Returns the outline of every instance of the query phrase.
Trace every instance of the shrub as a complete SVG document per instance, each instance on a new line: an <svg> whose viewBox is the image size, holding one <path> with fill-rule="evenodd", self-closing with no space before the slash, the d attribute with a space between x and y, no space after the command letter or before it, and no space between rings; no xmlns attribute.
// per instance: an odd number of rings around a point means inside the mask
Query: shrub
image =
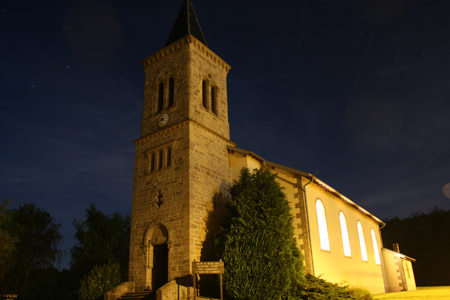
<svg viewBox="0 0 450 300"><path fill-rule="evenodd" d="M298 288L298 296L300 299L317 300L323 300L327 299L338 300L350 299L367 300L371 300L372 298L371 293L363 289L350 287L328 282L323 279L319 277L314 276L310 274L306 274L304 283L302 288Z"/></svg>
<svg viewBox="0 0 450 300"><path fill-rule="evenodd" d="M120 276L120 271L118 263L111 263L99 266L98 264L91 270L89 274L82 278L78 292L78 298L81 300L92 300L97 299L113 288L121 283Z"/></svg>
<svg viewBox="0 0 450 300"><path fill-rule="evenodd" d="M229 204L229 224L225 225L223 240L223 258L226 268L224 275L224 283L227 294L235 299L256 300L266 299L275 300L286 298L293 291L294 287L299 285L302 278L303 265L300 252L297 247L294 237L290 208L285 196L275 179L275 175L265 169L256 170L252 173L247 169L242 169L239 181L235 182L230 191L231 197Z"/></svg>

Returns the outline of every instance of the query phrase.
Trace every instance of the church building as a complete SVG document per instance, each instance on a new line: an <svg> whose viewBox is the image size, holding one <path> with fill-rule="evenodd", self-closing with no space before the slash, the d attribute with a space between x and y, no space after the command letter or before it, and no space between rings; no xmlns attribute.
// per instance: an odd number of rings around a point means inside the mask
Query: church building
<svg viewBox="0 0 450 300"><path fill-rule="evenodd" d="M231 141L228 121L227 78L230 66L208 47L191 2L184 0L164 48L142 61L145 75L143 110L140 136L135 142L135 159L130 246L129 281L111 292L109 299L116 299L126 292L156 291L158 299L192 299L193 289L182 284L182 279L192 275L192 261L200 261L207 230L206 221L216 196L227 194L227 190L239 177L242 167L252 169L266 167L274 172L279 183L283 188L291 207L296 242L303 255L305 271L332 282L345 282L352 286L365 288L374 293L415 289L415 281L411 263L413 259L399 253L383 248L380 229L386 225L381 220L312 174L270 162L250 151L239 148Z"/></svg>

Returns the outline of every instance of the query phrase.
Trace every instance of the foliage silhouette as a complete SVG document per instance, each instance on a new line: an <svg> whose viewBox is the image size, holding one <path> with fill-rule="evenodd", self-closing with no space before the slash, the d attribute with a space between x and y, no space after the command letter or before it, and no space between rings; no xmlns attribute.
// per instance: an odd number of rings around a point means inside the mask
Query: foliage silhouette
<svg viewBox="0 0 450 300"><path fill-rule="evenodd" d="M129 245L130 227L130 215L122 216L118 213L114 213L112 216L108 216L98 209L92 203L86 211L86 215L84 220L74 220L73 224L76 230L75 238L79 241L71 250L71 270L74 274L75 281L78 282L97 265L105 265L110 262L119 264L120 270L121 280L126 282L128 274Z"/></svg>
<svg viewBox="0 0 450 300"><path fill-rule="evenodd" d="M105 293L121 283L119 263L110 263L108 264L99 266L97 265L90 271L88 275L84 276L80 283L80 287L78 291L78 300L93 300L101 298Z"/></svg>
<svg viewBox="0 0 450 300"><path fill-rule="evenodd" d="M417 286L450 285L450 258L448 254L450 251L450 211L435 208L427 213L417 213L403 219L397 218L390 219L386 221L386 226L382 232L383 242L386 248L395 243L399 243L401 252L417 260L413 266Z"/></svg>
<svg viewBox="0 0 450 300"><path fill-rule="evenodd" d="M24 204L15 209L7 210L9 216L4 227L9 233L17 239L16 247L7 263L1 266L7 271L0 285L2 292L13 293L19 294L20 299L40 299L33 293L34 287L44 284L43 276L53 272L55 264L60 262L62 251L58 249L58 245L63 238L59 232L60 224L55 224L52 216L47 212L37 207L33 204Z"/></svg>
<svg viewBox="0 0 450 300"><path fill-rule="evenodd" d="M4 279L7 273L10 266L9 261L10 263L14 250L16 249L15 245L18 239L11 235L7 228L9 223L11 220L11 215L10 211L7 211L7 207L11 201L6 201L1 203L0 204L0 264L0 283Z"/></svg>

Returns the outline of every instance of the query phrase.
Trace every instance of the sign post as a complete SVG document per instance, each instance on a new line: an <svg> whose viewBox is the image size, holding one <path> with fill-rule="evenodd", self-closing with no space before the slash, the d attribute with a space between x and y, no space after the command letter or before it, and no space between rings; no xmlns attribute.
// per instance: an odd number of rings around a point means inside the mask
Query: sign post
<svg viewBox="0 0 450 300"><path fill-rule="evenodd" d="M192 264L192 271L194 275L194 300L196 300L197 279L197 275L200 274L216 274L220 276L220 299L223 300L223 290L222 275L224 272L224 263L222 260L218 261L213 261L197 262L194 260Z"/></svg>

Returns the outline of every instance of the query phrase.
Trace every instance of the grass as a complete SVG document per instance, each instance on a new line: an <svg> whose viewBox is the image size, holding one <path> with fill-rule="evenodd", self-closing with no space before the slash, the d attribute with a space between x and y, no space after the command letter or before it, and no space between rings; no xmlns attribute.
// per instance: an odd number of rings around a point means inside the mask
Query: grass
<svg viewBox="0 0 450 300"><path fill-rule="evenodd" d="M400 300L404 299L411 300L428 299L426 300L445 299L447 300L450 299L450 286L440 286L438 287L418 287L416 291L399 292L382 294L374 295L373 298L375 300L380 299L395 300L399 299Z"/></svg>

